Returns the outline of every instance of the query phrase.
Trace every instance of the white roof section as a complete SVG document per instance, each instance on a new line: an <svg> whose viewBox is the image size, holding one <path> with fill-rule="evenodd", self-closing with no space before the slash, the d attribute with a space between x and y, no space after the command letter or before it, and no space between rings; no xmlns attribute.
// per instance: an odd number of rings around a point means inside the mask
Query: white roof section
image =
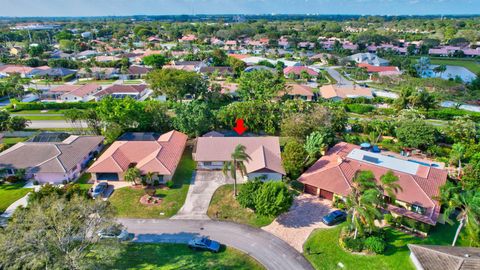
<svg viewBox="0 0 480 270"><path fill-rule="evenodd" d="M359 161L390 169L393 170L414 175L416 175L419 168L420 164L406 160L404 160L393 157L386 156L378 153L375 153L358 149L353 149L346 157Z"/></svg>

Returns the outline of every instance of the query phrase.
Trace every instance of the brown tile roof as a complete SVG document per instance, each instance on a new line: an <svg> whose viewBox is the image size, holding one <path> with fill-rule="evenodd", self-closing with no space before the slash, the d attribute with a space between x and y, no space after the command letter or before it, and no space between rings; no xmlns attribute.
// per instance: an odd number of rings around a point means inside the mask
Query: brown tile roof
<svg viewBox="0 0 480 270"><path fill-rule="evenodd" d="M287 88L286 93L283 91L280 92L280 95L285 95L285 94L291 95L304 96L309 97L313 97L314 93L313 92L313 88L309 86L305 85L297 84L287 84Z"/></svg>
<svg viewBox="0 0 480 270"><path fill-rule="evenodd" d="M480 269L480 248L466 247L439 246L433 245L422 245L408 244L409 249L424 270L475 270Z"/></svg>
<svg viewBox="0 0 480 270"><path fill-rule="evenodd" d="M264 169L270 170L278 173L285 174L282 164L280 150L279 137L201 137L197 139L196 149L194 159L202 162L207 161L227 161L231 160L231 155L237 145L241 144L246 147L246 153L249 154L252 160L246 163L247 172L250 173Z"/></svg>
<svg viewBox="0 0 480 270"><path fill-rule="evenodd" d="M103 141L103 137L99 136L73 136L73 135L61 142L24 142L18 143L0 154L0 168L10 168L8 167L30 169L36 173L62 173L70 171Z"/></svg>
<svg viewBox="0 0 480 270"><path fill-rule="evenodd" d="M150 68L139 66L135 66L133 65L128 68L128 73L134 75L141 75L146 74L152 69Z"/></svg>
<svg viewBox="0 0 480 270"><path fill-rule="evenodd" d="M143 84L139 85L126 85L114 84L102 90L95 94L95 96L102 96L117 93L136 93L140 94L142 92L146 89L147 85Z"/></svg>
<svg viewBox="0 0 480 270"><path fill-rule="evenodd" d="M373 96L372 91L368 88L366 88L358 86L346 86L348 85L340 86L331 84L329 85L325 85L321 87L320 88L320 93L323 98L328 99L337 97L342 99L350 97L351 98L358 97L362 97L373 98Z"/></svg>
<svg viewBox="0 0 480 270"><path fill-rule="evenodd" d="M155 172L164 175L172 175L175 171L183 153L187 139L187 135L177 131L171 131L162 135L155 141L115 141L98 159L88 170L88 172L97 173L117 173L126 171L131 164L137 164L135 165L142 173Z"/></svg>
<svg viewBox="0 0 480 270"><path fill-rule="evenodd" d="M372 171L377 179L387 172L392 169L387 167L373 164L352 158L348 156L355 149L360 149L355 145L342 142L334 146L298 179L300 182L318 187L343 196L347 196L349 194L352 181L356 172L360 170L367 170ZM427 219L421 221L431 224L435 224L438 218L440 207L439 202L433 199L439 194L439 187L445 183L447 176L447 172L441 169L419 165L415 174L406 173L405 171L393 170L399 179L398 184L404 189L395 194L398 200L425 207ZM400 214L407 215L405 211L391 208L391 210ZM417 219L415 214L412 212L407 216Z"/></svg>

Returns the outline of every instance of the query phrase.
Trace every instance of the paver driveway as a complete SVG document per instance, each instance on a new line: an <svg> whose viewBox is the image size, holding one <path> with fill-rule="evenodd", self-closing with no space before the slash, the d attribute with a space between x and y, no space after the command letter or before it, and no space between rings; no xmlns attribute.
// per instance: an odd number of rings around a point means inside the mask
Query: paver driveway
<svg viewBox="0 0 480 270"><path fill-rule="evenodd" d="M170 219L209 219L207 215L207 211L212 197L217 188L226 184L233 184L233 179L225 177L221 171L196 171L188 191L187 197L184 204L177 214ZM242 182L240 179L238 183Z"/></svg>
<svg viewBox="0 0 480 270"><path fill-rule="evenodd" d="M275 235L288 243L298 251L303 253L303 245L311 233L314 229L327 227L321 221L323 216L329 213L332 209L330 201L321 199L315 196L307 194L303 194L296 197L292 206L289 211L279 216L269 225L262 228L262 229Z"/></svg>

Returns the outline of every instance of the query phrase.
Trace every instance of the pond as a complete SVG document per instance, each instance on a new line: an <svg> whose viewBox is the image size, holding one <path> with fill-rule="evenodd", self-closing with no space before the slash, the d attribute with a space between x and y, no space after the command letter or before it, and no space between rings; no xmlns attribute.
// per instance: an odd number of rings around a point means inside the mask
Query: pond
<svg viewBox="0 0 480 270"><path fill-rule="evenodd" d="M465 82L470 82L477 77L476 76L473 72L463 67L448 65L446 67L446 71L442 73L437 73L433 72L433 69L439 65L430 65L430 69L423 72L422 75L423 78L431 78L436 77L441 78L447 80L451 78L453 79L458 76Z"/></svg>

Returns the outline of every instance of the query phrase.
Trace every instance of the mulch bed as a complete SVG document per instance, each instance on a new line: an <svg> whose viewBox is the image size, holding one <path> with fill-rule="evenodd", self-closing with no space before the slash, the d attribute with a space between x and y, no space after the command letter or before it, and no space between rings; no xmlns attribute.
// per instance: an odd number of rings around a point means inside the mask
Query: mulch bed
<svg viewBox="0 0 480 270"><path fill-rule="evenodd" d="M159 205L161 204L163 200L161 198L154 196L152 196L152 197L146 194L140 198L140 203L144 205L150 205L154 206L155 205Z"/></svg>

